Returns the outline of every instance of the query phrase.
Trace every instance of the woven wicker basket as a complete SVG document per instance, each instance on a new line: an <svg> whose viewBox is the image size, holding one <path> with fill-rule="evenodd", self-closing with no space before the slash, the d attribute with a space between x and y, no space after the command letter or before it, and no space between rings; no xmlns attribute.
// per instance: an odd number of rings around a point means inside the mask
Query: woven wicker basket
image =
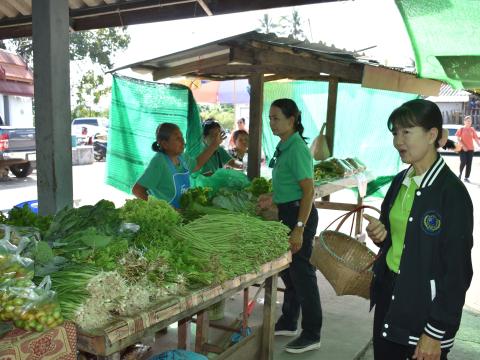
<svg viewBox="0 0 480 360"><path fill-rule="evenodd" d="M372 251L352 237L338 231L340 227L349 215L361 209L357 209L344 215L344 218L337 228L337 231L327 230L321 232L319 237L316 237L310 262L319 269L333 287L337 295L356 295L368 299L370 298L370 285L373 274L371 268L376 256Z"/></svg>

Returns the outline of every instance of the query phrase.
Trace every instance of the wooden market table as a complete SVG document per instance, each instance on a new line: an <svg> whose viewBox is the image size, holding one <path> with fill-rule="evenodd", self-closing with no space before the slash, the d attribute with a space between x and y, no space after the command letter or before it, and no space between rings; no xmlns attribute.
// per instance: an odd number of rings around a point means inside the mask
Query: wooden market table
<svg viewBox="0 0 480 360"><path fill-rule="evenodd" d="M207 353L212 347L208 342L208 308L213 305L255 284L265 282L265 300L263 310L263 323L260 334L258 330L220 355L217 359L230 359L233 353L240 349L245 350L244 345L254 343L250 340L256 338L260 348L255 349L257 354L256 359L273 359L275 312L278 274L289 266L292 254L288 253L278 259L262 265L258 272L246 274L225 282L220 285L200 290L183 297L172 297L153 306L144 312L129 318L123 317L111 324L93 333L85 333L80 331L78 335L78 349L86 353L96 355L98 359L120 359L120 351L139 341L146 336L150 336L176 322L179 323L178 333L179 343L179 348L185 348L187 339L189 321L193 315L197 315L197 332L195 342L195 352ZM248 291L246 295L248 303Z"/></svg>
<svg viewBox="0 0 480 360"><path fill-rule="evenodd" d="M367 184L373 179L373 175L367 171L365 171L357 174L328 182L314 186L315 207L319 209L324 209L346 211L351 211L356 209L363 204L363 198L361 190L359 192L356 203L342 203L329 201L329 196L336 192L347 188L360 187L363 185L366 191ZM363 211L361 208L357 213L355 224L355 236L362 232ZM362 184L359 182L365 182Z"/></svg>

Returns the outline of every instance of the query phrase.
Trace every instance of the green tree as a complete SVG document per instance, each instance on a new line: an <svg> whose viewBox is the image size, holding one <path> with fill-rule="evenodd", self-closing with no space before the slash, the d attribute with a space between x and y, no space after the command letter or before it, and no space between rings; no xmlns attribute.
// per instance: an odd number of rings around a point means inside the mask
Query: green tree
<svg viewBox="0 0 480 360"><path fill-rule="evenodd" d="M261 26L255 30L264 33L271 33L275 31L276 29L280 28L280 24L276 22L267 14L266 12L260 20L259 18L260 25Z"/></svg>
<svg viewBox="0 0 480 360"><path fill-rule="evenodd" d="M285 35L293 37L295 39L301 40L305 40L305 34L302 28L303 24L303 21L300 16L297 10L293 9L291 16L282 16L280 21L282 22L282 27Z"/></svg>
<svg viewBox="0 0 480 360"><path fill-rule="evenodd" d="M234 105L229 104L206 104L199 106L200 115L203 121L210 118L213 118L220 123L220 124L224 129L228 129L233 130L235 123Z"/></svg>
<svg viewBox="0 0 480 360"><path fill-rule="evenodd" d="M101 97L109 92L110 88L105 86L103 72L113 67L113 59L116 53L120 50L126 49L130 42L130 37L126 31L120 28L108 28L96 30L84 31L71 33L70 38L70 60L73 62L90 62L90 66L91 70L84 72L78 84L73 84L73 92L76 96L76 101L72 106L74 109L72 115L85 112L89 113L93 112L89 109L89 103L98 104ZM31 38L18 38L4 41L0 41L0 48L6 49L14 52L23 57L29 66L33 67L33 46Z"/></svg>

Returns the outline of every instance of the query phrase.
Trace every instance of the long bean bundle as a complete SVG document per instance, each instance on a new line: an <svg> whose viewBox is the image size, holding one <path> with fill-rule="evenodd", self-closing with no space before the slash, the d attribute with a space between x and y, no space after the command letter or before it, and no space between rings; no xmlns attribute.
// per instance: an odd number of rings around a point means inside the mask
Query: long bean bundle
<svg viewBox="0 0 480 360"><path fill-rule="evenodd" d="M288 240L289 228L278 222L272 222L266 221L246 215L238 214L232 214L206 215L176 230L176 236L187 240L188 245L195 257L202 259L209 259L210 270L216 274L216 280L221 281L256 270L259 266L284 254L288 249Z"/></svg>

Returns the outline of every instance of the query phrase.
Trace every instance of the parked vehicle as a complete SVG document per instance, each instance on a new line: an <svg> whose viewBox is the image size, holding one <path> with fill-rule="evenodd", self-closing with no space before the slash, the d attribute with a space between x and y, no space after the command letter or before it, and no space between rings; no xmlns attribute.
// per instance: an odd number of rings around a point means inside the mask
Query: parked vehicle
<svg viewBox="0 0 480 360"><path fill-rule="evenodd" d="M96 135L98 136L94 136L93 143L94 157L96 161L99 161L106 160L107 148L107 140L106 136Z"/></svg>
<svg viewBox="0 0 480 360"><path fill-rule="evenodd" d="M36 155L35 132L35 128L27 128L4 126L0 126L0 169L8 169L17 177L21 178L30 175L36 166Z"/></svg>
<svg viewBox="0 0 480 360"><path fill-rule="evenodd" d="M76 118L72 120L71 129L72 135L74 135L79 139L81 143L86 144L93 145L93 140L96 135L106 135L108 132L108 119L101 117L86 117L84 118Z"/></svg>

